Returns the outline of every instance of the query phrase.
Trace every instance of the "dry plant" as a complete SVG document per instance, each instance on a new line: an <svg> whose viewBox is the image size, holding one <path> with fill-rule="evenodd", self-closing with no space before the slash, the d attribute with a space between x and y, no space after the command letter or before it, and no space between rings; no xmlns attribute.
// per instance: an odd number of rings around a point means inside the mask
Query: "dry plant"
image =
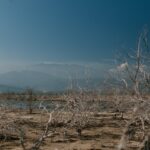
<svg viewBox="0 0 150 150"><path fill-rule="evenodd" d="M18 128L15 122L17 120L14 120L6 115L6 112L2 111L4 112L1 112L0 119L1 120L0 123L0 139L5 141L10 140L18 140L19 138L19 126Z"/></svg>
<svg viewBox="0 0 150 150"><path fill-rule="evenodd" d="M75 128L78 135L80 137L82 136L82 132L84 128L85 128L89 125L91 114L92 116L92 112L94 112L96 107L94 104L97 104L90 101L93 99L89 93L85 91L80 89L79 91L74 91L70 92L66 95L67 105L67 111L71 113L70 120L68 123L69 126Z"/></svg>
<svg viewBox="0 0 150 150"><path fill-rule="evenodd" d="M143 89L147 88L149 84L149 70L148 66L149 60L148 55L145 56L144 53L145 51L144 46L147 46L147 42L143 44L143 42L147 41L147 32L144 32L140 34L138 42L137 50L135 51L135 55L127 55L129 56L129 60L124 63L119 66L119 69L122 69L123 73L124 71L128 77L125 81L127 85L131 84L131 86L127 88L133 88L134 95L130 95L128 96L129 98L128 102L134 101L134 105L132 109L132 113L130 117L131 118L127 123L122 136L120 142L118 146L118 150L124 150L128 149L127 147L128 139L129 141L132 134L132 136L136 133L137 127L141 130L142 134L142 141L140 146L139 144L139 150L149 150L145 147L145 143L149 143L149 133L147 133L146 128L146 122L149 127L150 123L150 115L149 117L150 111L150 100L148 99L143 98L142 91L143 93Z"/></svg>
<svg viewBox="0 0 150 150"><path fill-rule="evenodd" d="M39 150L41 146L41 145L44 141L46 138L52 137L54 133L51 129L51 125L53 121L54 116L53 116L55 112L60 108L58 107L56 107L53 111L49 112L47 109L46 111L49 116L47 123L45 124L45 128L43 132L40 137L36 140L37 141L33 143L32 146L28 147L27 145L26 147L26 141L24 140L25 132L24 134L23 130L20 129L20 142L23 149L24 150Z"/></svg>
<svg viewBox="0 0 150 150"><path fill-rule="evenodd" d="M1 119L0 126L0 139L4 141L13 140L19 140L22 148L24 150L39 150L42 144L46 138L52 137L55 133L55 131L53 131L51 127L54 122L56 122L53 120L56 120L55 116L57 111L59 110L59 106L56 106L50 113L45 107L45 110L44 109L44 107L42 107L43 111L45 111L46 111L47 112L43 115L48 115L48 119L46 123L44 125L44 129L42 133L42 134L39 135L39 137L37 137L37 140L29 145L29 144L26 140L26 131L22 125L21 121L22 122L23 121L21 117L18 115L14 117L11 117L11 115L7 116L7 112L3 110L2 111L0 115L0 121Z"/></svg>

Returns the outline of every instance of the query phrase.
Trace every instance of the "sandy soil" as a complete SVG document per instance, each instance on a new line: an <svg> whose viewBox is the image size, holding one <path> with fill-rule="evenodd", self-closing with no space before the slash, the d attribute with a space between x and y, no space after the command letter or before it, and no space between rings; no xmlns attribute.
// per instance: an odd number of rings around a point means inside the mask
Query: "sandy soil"
<svg viewBox="0 0 150 150"><path fill-rule="evenodd" d="M110 113L102 112L104 113L99 113L91 115L89 121L89 125L85 127L82 133L81 137L78 136L75 128L67 126L67 125L59 123L55 125L51 125L50 130L53 131L53 135L45 140L41 146L41 150L116 150L119 142L123 133L123 131L127 121L130 119L130 113L126 113L122 119L120 114ZM25 111L17 110L19 111L5 110L1 110L1 121L0 126L1 124L0 141L0 150L22 150L20 143L19 136L18 132L11 129L11 124L15 124L17 128L22 128L25 132L25 144L29 147L33 143L40 137L43 132L45 128L45 123L47 122L48 116L47 114L42 114L38 111L34 111L34 114L29 114ZM134 127L136 128L136 132L131 138L128 143L128 150L134 150L138 149L139 143L141 141L142 133L138 127ZM8 129L5 127L8 123L10 126ZM3 137L3 133L6 133L6 138ZM150 130L149 126L147 124L147 130ZM5 130L2 128L6 128Z"/></svg>

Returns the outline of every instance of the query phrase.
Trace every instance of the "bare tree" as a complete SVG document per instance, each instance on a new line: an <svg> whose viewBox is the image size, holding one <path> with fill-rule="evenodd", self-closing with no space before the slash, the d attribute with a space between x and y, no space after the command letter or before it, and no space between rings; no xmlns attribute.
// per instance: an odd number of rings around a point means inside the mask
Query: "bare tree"
<svg viewBox="0 0 150 150"><path fill-rule="evenodd" d="M91 103L93 96L91 95L89 95L89 93L85 91L80 89L79 91L73 91L66 96L67 104L67 109L71 114L70 121L68 123L70 126L75 128L78 135L80 137L82 136L82 132L85 127L89 124L90 118L92 112L95 111L95 106L93 102Z"/></svg>
<svg viewBox="0 0 150 150"><path fill-rule="evenodd" d="M32 114L33 112L33 106L34 104L33 103L36 99L36 97L33 91L33 89L29 88L27 88L25 92L26 96L26 99L28 103L29 114Z"/></svg>
<svg viewBox="0 0 150 150"><path fill-rule="evenodd" d="M148 99L144 99L142 96L142 89L146 87L149 87L149 73L150 69L148 67L149 60L148 55L144 55L145 53L145 47L143 46L147 46L147 33L144 32L140 34L138 41L137 49L135 51L134 55L128 54L129 58L128 61L126 58L126 64L124 70L127 75L129 78L129 84L130 82L132 83L131 86L134 92L135 96L134 99L132 96L128 98L130 99L128 100L135 99L134 104L133 110L131 115L131 119L127 122L126 127L123 133L122 137L118 146L118 150L127 149L127 143L129 139L130 132L129 131L133 131L134 129L134 133L136 132L136 128L135 128L137 120L141 122L140 127L141 130L143 134L142 138L143 138L142 146L138 146L140 147L139 150L147 150L147 144L144 143L149 143L149 133L147 133L145 126L145 122L146 122L150 123L150 115L149 117L150 111L150 103ZM133 125L134 123L134 126L132 126L132 130L131 129L131 125ZM123 64L119 65L122 66L123 66ZM127 81L128 77L126 80ZM145 42L146 40L146 44Z"/></svg>
<svg viewBox="0 0 150 150"><path fill-rule="evenodd" d="M53 132L49 129L51 129L50 127L53 120L53 115L59 108L60 107L56 107L54 110L49 113L48 112L49 117L47 123L45 124L45 128L41 136L37 139L35 143L31 144L33 145L29 147L26 146L26 141L24 139L24 135L25 135L22 129L18 130L20 131L20 142L23 149L24 150L39 150L41 146L41 145L45 139L52 136L53 134Z"/></svg>

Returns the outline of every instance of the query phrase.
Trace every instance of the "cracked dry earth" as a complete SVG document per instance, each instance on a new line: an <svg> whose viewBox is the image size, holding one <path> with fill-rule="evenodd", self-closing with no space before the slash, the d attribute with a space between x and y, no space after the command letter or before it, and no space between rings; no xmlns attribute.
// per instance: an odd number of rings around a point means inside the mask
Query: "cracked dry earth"
<svg viewBox="0 0 150 150"><path fill-rule="evenodd" d="M120 116L120 113L116 115L113 113L102 112L104 113L93 114L90 118L89 125L84 129L80 138L78 136L75 129L62 124L50 127L51 131L54 131L54 135L46 139L43 143L40 148L42 150L116 150L119 142L123 133L123 131L127 121L130 119L130 113L125 114L123 120ZM0 136L0 150L23 150L20 144L19 135L15 129L13 132L13 123L17 127L23 128L25 132L25 145L29 146L41 135L44 128L45 123L48 118L47 114L41 114L37 111L31 115L24 111L6 111L1 111L1 124L0 122L1 127ZM138 127L134 127L136 128L136 132L130 139L128 143L128 150L137 150L142 137L142 133ZM147 124L146 128L149 130L149 126ZM5 127L8 123L10 126ZM65 130L65 135L64 133ZM5 132L5 137L4 135Z"/></svg>

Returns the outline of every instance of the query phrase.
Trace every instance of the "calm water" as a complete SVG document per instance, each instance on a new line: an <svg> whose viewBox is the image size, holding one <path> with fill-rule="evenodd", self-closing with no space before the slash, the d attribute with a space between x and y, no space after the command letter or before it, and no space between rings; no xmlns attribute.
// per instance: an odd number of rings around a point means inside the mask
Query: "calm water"
<svg viewBox="0 0 150 150"><path fill-rule="evenodd" d="M0 107L12 109L28 109L29 105L29 102L25 100L0 100ZM63 106L67 103L63 101L41 101L37 100L39 101L33 101L32 104L32 108L35 109L42 109L42 105L43 106L47 109L50 110L54 110L52 109L56 108L56 105L59 105L60 108L60 105L63 109ZM96 106L95 110L96 109L98 111L102 111L109 110L114 108L114 106L111 102L105 101L100 101L100 102L95 104ZM89 105L88 103L89 106L93 105L93 101L91 104L91 101Z"/></svg>
<svg viewBox="0 0 150 150"><path fill-rule="evenodd" d="M27 109L29 106L29 102L25 100L0 100L0 107L10 108L15 109ZM33 101L32 104L32 108L37 109L39 109L43 106L50 110L54 109L58 104L63 106L64 104L64 102L62 102L54 101L56 102L52 101Z"/></svg>

